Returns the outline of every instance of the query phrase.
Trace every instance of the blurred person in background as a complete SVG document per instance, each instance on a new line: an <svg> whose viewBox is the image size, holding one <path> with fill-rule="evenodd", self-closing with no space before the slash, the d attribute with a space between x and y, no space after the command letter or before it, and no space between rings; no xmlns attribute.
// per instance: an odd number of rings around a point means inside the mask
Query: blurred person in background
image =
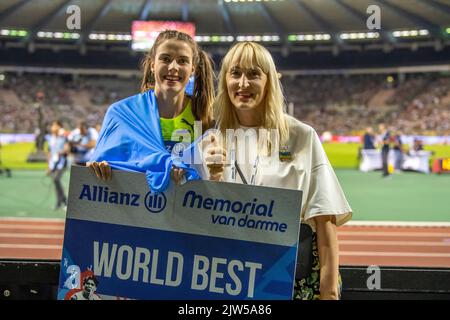
<svg viewBox="0 0 450 320"><path fill-rule="evenodd" d="M95 130L99 133L100 133L102 124L101 123L97 123L95 126Z"/></svg>
<svg viewBox="0 0 450 320"><path fill-rule="evenodd" d="M388 130L384 124L380 124L379 127L379 132L381 143L382 168L382 176L384 177L388 177L389 175L388 158L390 149L391 139L391 134L390 130Z"/></svg>
<svg viewBox="0 0 450 320"><path fill-rule="evenodd" d="M51 133L48 137L48 146L49 150L48 157L48 166L47 173L52 179L55 187L57 202L55 208L57 210L67 205L67 199L61 181L61 179L67 167L67 155L65 146L67 139L66 141L65 131L62 124L59 120L54 120L51 124L50 131Z"/></svg>
<svg viewBox="0 0 450 320"><path fill-rule="evenodd" d="M363 158L363 154L362 150L375 150L375 140L376 138L373 131L372 127L366 127L366 130L363 136L363 146L358 148L357 166L359 166L359 164L362 160Z"/></svg>
<svg viewBox="0 0 450 320"><path fill-rule="evenodd" d="M392 139L393 141L393 148L395 161L394 162L394 168L397 172L402 170L403 158L403 145L401 137L401 132L397 131L395 135L394 135Z"/></svg>
<svg viewBox="0 0 450 320"><path fill-rule="evenodd" d="M375 136L372 127L368 127L367 126L366 131L363 137L363 149L367 149L372 150L370 149L375 149Z"/></svg>
<svg viewBox="0 0 450 320"><path fill-rule="evenodd" d="M70 153L73 157L73 161L76 165L85 166L90 157L91 157L99 136L98 131L92 127L88 127L87 123L83 121L80 121L76 129L71 132L68 137L68 142Z"/></svg>
<svg viewBox="0 0 450 320"><path fill-rule="evenodd" d="M35 132L36 138L35 142L36 150L39 151L43 151L44 149L44 145L47 126L48 124L45 122L44 117L43 105L45 97L45 95L42 91L38 91L36 94L36 101L34 105L35 108L37 113L38 118L37 121L37 126Z"/></svg>
<svg viewBox="0 0 450 320"><path fill-rule="evenodd" d="M423 141L417 138L415 138L413 144L413 150L414 152L423 151L424 149Z"/></svg>

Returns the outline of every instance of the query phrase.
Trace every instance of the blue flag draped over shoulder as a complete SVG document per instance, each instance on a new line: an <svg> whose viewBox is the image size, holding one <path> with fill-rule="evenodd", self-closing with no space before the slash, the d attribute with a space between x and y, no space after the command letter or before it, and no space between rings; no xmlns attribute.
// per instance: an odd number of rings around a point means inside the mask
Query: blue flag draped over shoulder
<svg viewBox="0 0 450 320"><path fill-rule="evenodd" d="M112 104L109 108L105 116L99 138L91 161L107 161L113 169L138 172L145 172L148 184L152 192L158 193L166 190L169 184L172 165L176 162L176 166L186 170L186 180L201 179L195 169L190 167L168 152L165 148L161 133L160 120L156 99L153 89L144 93L135 95Z"/></svg>

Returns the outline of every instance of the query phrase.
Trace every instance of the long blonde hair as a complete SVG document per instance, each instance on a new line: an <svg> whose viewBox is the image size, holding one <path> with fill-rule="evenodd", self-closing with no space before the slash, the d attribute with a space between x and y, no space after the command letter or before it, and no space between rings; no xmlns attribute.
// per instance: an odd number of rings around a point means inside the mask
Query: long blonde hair
<svg viewBox="0 0 450 320"><path fill-rule="evenodd" d="M240 127L235 108L232 104L228 94L226 78L227 73L232 67L237 65L242 68L252 68L259 67L267 76L266 91L264 99L262 122L262 127L266 129L274 129L278 130L280 141L280 146L284 145L287 141L289 137L289 130L287 120L284 113L284 98L282 88L272 56L263 46L253 42L241 42L234 45L228 52L223 59L219 76L218 93L213 107L215 119L219 130L225 135L227 129L235 129Z"/></svg>
<svg viewBox="0 0 450 320"><path fill-rule="evenodd" d="M201 120L204 128L209 128L212 124L212 105L215 97L214 88L214 66L211 57L197 45L190 35L176 30L166 30L159 34L150 50L145 56L142 62L143 76L141 87L141 93L154 88L155 84L155 78L150 66L155 59L157 48L166 40L174 39L186 42L192 50L193 54L193 63L195 67L194 76L194 90L192 98L192 111L196 120Z"/></svg>

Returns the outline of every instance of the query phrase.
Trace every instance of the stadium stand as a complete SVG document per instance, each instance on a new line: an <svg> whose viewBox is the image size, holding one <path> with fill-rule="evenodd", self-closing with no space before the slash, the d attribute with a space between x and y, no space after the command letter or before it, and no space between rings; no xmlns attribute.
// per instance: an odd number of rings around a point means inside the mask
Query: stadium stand
<svg viewBox="0 0 450 320"><path fill-rule="evenodd" d="M343 75L311 76L296 77L284 79L283 83L289 100L295 104L294 113L296 117L312 125L319 132L330 131L336 134L344 135L360 131L366 127L377 123L384 122L395 127L406 134L415 134L420 133L429 134L446 135L450 133L450 77L445 75L424 73L408 75L402 81L394 80L388 81L389 75L363 75L347 76Z"/></svg>
<svg viewBox="0 0 450 320"><path fill-rule="evenodd" d="M36 99L36 94L41 91L44 95L43 106L46 119L60 119L72 129L76 124L76 119L86 119L90 125L94 125L101 121L108 105L120 99L138 92L138 80L129 80L102 76L80 77L73 77L69 75L27 74L22 75L14 74L8 74L0 85L3 98L0 103L5 116L1 118L0 127L0 132L33 133L37 124L35 120L37 116L34 106Z"/></svg>
<svg viewBox="0 0 450 320"><path fill-rule="evenodd" d="M382 122L394 126L405 134L425 134L446 135L450 134L450 76L446 74L432 73L420 73L404 75L404 79L394 78L388 74L289 76L281 77L288 102L294 103L294 116L311 125L319 132L330 131L338 135L345 135L361 132L365 127ZM30 133L34 132L36 115L33 106L37 92L44 92L44 103L46 119L60 118L70 127L74 127L76 118L84 118L92 125L101 122L107 107L114 102L138 92L139 81L137 77L123 78L108 76L84 76L45 74L18 74L8 73L0 85L1 95L0 105L5 114L0 123L0 132Z"/></svg>

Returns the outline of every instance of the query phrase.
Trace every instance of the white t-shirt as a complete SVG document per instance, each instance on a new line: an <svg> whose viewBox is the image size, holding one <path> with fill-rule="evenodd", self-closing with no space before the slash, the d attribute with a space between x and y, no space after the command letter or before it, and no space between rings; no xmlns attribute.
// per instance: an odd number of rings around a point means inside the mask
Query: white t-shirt
<svg viewBox="0 0 450 320"><path fill-rule="evenodd" d="M48 161L48 168L53 171L54 169L61 170L66 167L66 157L67 156L63 155L66 138L62 135L50 135L47 140L48 140L48 146L50 155Z"/></svg>
<svg viewBox="0 0 450 320"><path fill-rule="evenodd" d="M79 128L74 129L68 136L68 141L78 143L82 145L88 144L92 140L98 141L99 134L95 128L89 127L86 134L82 136ZM85 162L89 161L92 155L95 148L88 148L78 147L76 152L73 156L75 162Z"/></svg>
<svg viewBox="0 0 450 320"><path fill-rule="evenodd" d="M318 135L313 128L291 117L286 115L290 130L289 140L286 146L281 146L281 150L285 152L287 161L280 162L276 165L267 165L268 158L261 154L255 177L255 185L299 190L303 190L301 216L301 221L310 225L315 232L315 223L313 217L324 215L336 215L336 225L340 226L350 220L352 216L352 210L347 201L333 169L330 164ZM249 184L253 172L252 168L255 164L257 143L248 143L245 149L247 158L245 163L239 163L243 156L238 153L243 150L236 145L236 157L240 170ZM226 166L224 170L224 181L242 183L240 176L236 173L236 181L231 180L231 166ZM244 131L250 128L243 127ZM278 153L274 154L278 157Z"/></svg>

